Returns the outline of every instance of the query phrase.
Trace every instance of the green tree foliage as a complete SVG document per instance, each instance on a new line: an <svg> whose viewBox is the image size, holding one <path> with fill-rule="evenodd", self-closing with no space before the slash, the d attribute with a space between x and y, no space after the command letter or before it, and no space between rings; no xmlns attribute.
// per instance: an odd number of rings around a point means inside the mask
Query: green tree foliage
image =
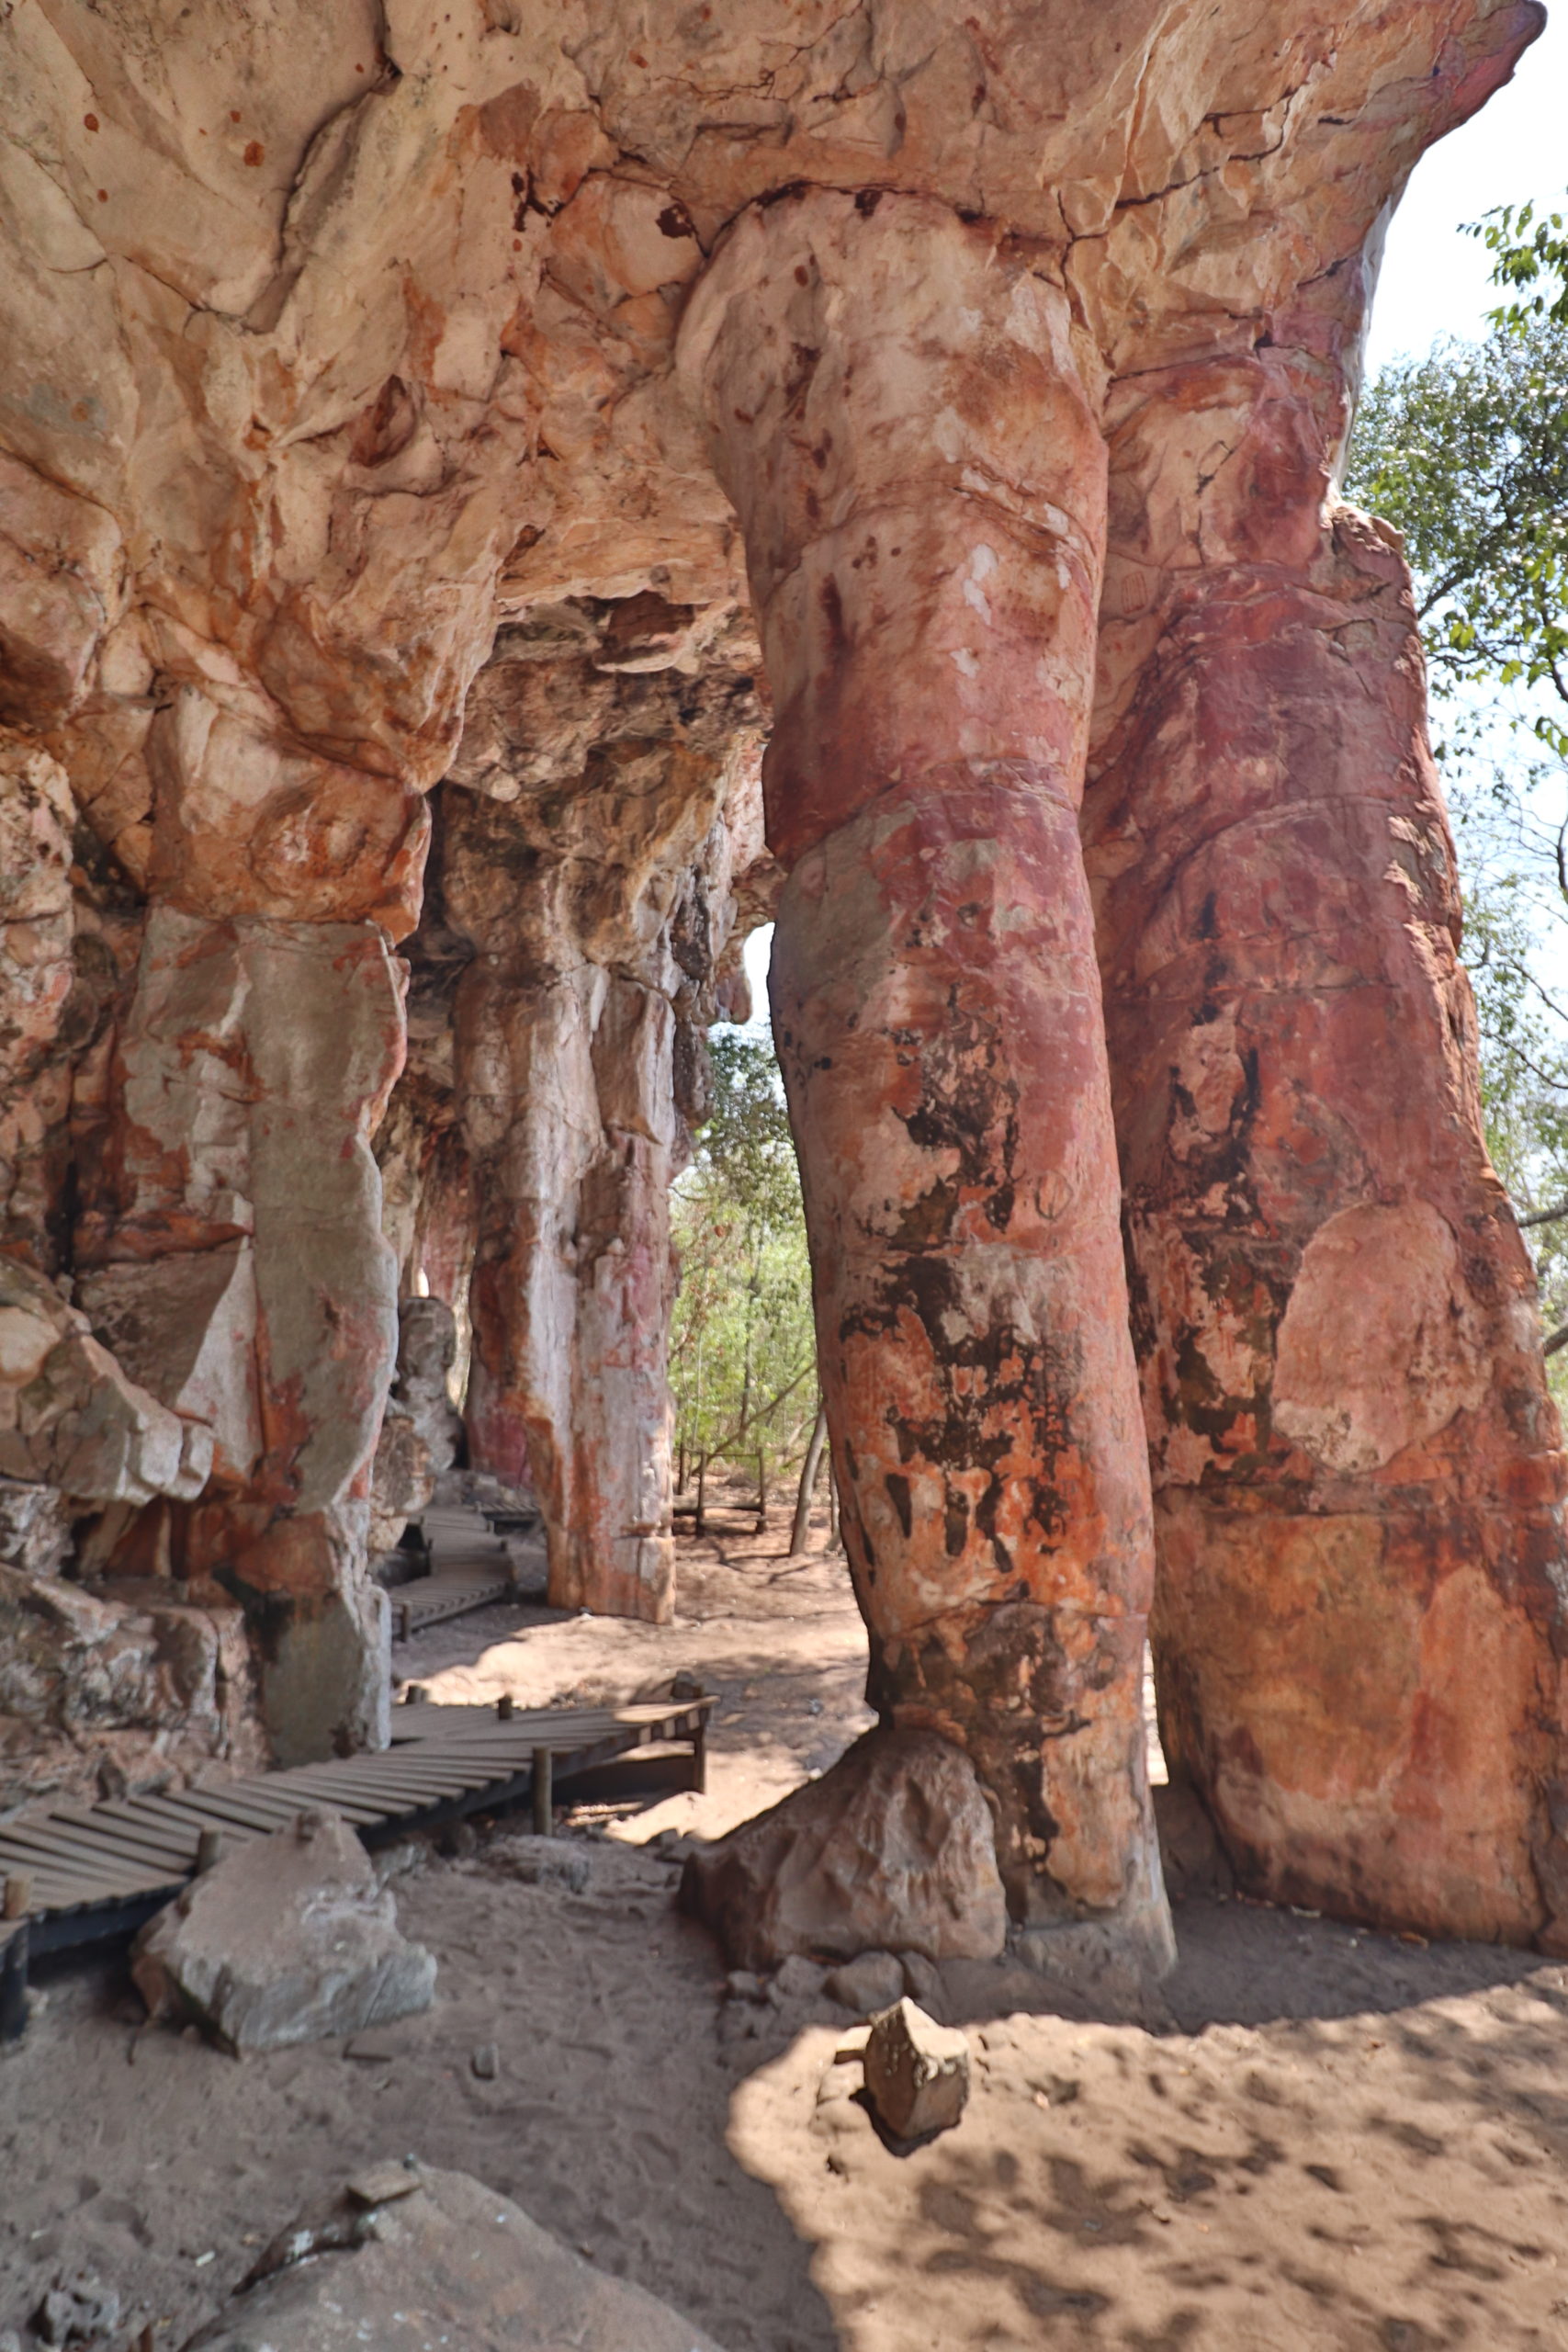
<svg viewBox="0 0 1568 2352"><path fill-rule="evenodd" d="M1502 716L1529 730L1557 762L1568 763L1568 326L1545 317L1497 327L1483 345L1440 343L1426 360L1398 363L1383 371L1367 392L1358 420L1347 481L1348 494L1400 528L1413 571L1434 691L1468 745ZM1508 688L1520 690L1506 707L1495 698Z"/></svg>
<svg viewBox="0 0 1568 2352"><path fill-rule="evenodd" d="M1525 1214L1568 1199L1568 1013L1554 976L1568 967L1568 284L1559 216L1538 222L1529 207L1505 209L1476 227L1494 251L1498 285L1533 290L1499 309L1484 344L1440 343L1427 358L1388 367L1365 393L1348 458L1347 495L1393 523L1404 537L1433 689L1436 746L1455 824L1466 907L1465 957L1476 991L1488 1139L1498 1171ZM1537 1232L1545 1312L1555 1326L1568 1317L1568 1225Z"/></svg>
<svg viewBox="0 0 1568 2352"><path fill-rule="evenodd" d="M1549 319L1560 326L1568 326L1568 232L1562 213L1538 213L1532 202L1521 206L1498 208L1470 227L1469 233L1480 237L1494 255L1493 279L1500 288L1515 289L1515 299L1491 313L1495 324L1521 330L1533 320Z"/></svg>
<svg viewBox="0 0 1568 2352"><path fill-rule="evenodd" d="M773 1489L804 1454L818 1405L809 1271L797 1168L772 1042L737 1031L719 1031L711 1041L714 1108L697 1136L694 1160L675 1187L672 1225L682 1270L671 1329L671 1381L675 1406L677 1455L691 1483L703 1464L721 1464Z"/></svg>

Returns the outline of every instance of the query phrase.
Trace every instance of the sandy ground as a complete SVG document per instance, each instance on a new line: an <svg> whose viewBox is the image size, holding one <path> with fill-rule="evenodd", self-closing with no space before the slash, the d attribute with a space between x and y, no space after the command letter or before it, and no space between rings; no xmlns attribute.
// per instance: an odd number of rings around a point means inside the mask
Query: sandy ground
<svg viewBox="0 0 1568 2352"><path fill-rule="evenodd" d="M824 2002L779 2008L728 1999L713 1945L673 1910L674 1868L644 1841L662 1827L716 1829L829 1760L859 1726L863 1641L838 1562L789 1566L749 1541L717 1542L683 1562L682 1619L668 1631L499 1611L436 1630L398 1658L441 1699L623 1695L691 1669L721 1694L707 1798L676 1797L634 1824L595 1824L566 1841L589 1863L581 1891L520 1879L525 1847L506 1829L458 1858L403 1850L400 1921L440 1957L437 2005L348 2057L336 2043L234 2063L193 2039L146 2027L117 1962L62 1969L23 2045L0 2061L0 2327L19 2326L57 2269L92 2267L126 2299L118 2352L151 2321L156 2346L178 2345L303 2201L367 2160L406 2152L485 2178L603 2265L676 2303L735 2352L1034 2352L1034 2347L1129 2347L1129 2352L1427 2352L1568 2346L1568 1971L1492 1948L1418 1946L1236 1902L1185 1901L1176 1914L1182 1957L1155 2030L1103 2017L1003 1964L948 1971L943 2007L971 2030L976 2088L958 2129L910 2152L885 2146L858 2097L858 2068L831 2063L849 2015ZM498 2049L494 2079L475 2074L475 2051Z"/></svg>

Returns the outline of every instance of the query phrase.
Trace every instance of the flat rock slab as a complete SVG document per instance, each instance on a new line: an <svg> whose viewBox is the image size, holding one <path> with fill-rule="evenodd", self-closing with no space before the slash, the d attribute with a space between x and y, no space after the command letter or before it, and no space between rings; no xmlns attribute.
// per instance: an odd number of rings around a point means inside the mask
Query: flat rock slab
<svg viewBox="0 0 1568 2352"><path fill-rule="evenodd" d="M413 2186L365 2211L356 2200L365 2178L332 2208L284 2234L227 2309L186 2343L186 2352L722 2352L713 2339L635 2284L606 2277L533 2222L520 2207L466 2175L422 2168L378 2167L376 2173L408 2171ZM296 2258L301 2245L321 2249Z"/></svg>
<svg viewBox="0 0 1568 2352"><path fill-rule="evenodd" d="M234 2052L268 2049L334 2036L349 2036L430 2007L436 1973L434 1956L398 1933L392 1895L379 1887L360 1840L339 1815L322 1810L302 1814L296 1824L239 1848L194 1882L141 1930L133 1948L132 1974L153 2016L204 2025Z"/></svg>
<svg viewBox="0 0 1568 2352"><path fill-rule="evenodd" d="M1007 1928L1006 1899L998 1867L992 1815L974 1767L963 1751L932 1732L879 1726L860 1738L822 1779L807 1783L714 1846L688 1857L681 1889L681 1905L714 1929L732 1966L770 1971L794 1953L820 1960L852 1961L869 1951L920 1953L931 1961L993 1958L1003 1950Z"/></svg>

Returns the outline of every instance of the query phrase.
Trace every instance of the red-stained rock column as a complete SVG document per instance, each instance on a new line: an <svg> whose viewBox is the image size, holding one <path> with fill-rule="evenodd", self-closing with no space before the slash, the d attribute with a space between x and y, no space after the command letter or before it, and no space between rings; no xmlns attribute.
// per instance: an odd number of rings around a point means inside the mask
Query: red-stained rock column
<svg viewBox="0 0 1568 2352"><path fill-rule="evenodd" d="M292 1762L386 1739L386 1600L368 1575L369 1473L397 1347L396 1261L380 1231L381 1186L369 1143L403 1060L403 978L390 947L416 921L429 815L421 797L394 780L321 760L248 712L241 718L187 687L154 728L156 848L141 964L115 1049L113 1099L100 1164L90 1170L76 1239L76 1300L127 1371L162 1404L206 1429L209 1473L198 1495L99 1526L93 1562L120 1575L162 1570L198 1588L209 1578L243 1603L255 1640L263 1712L278 1761Z"/></svg>
<svg viewBox="0 0 1568 2352"><path fill-rule="evenodd" d="M872 1696L886 1721L934 1728L967 1750L990 1797L1012 1917L1033 1928L1091 1921L1157 1964L1170 1939L1145 1792L1139 1685L1150 1577L1150 1515L1117 1223L1118 1186L1090 919L1077 831L1101 560L1105 457L1060 292L977 226L925 199L812 193L741 220L693 300L681 355L743 525L777 719L764 773L771 847L791 873L778 908L773 1006L804 1175L823 1374L852 1573L873 1640Z"/></svg>
<svg viewBox="0 0 1568 2352"><path fill-rule="evenodd" d="M1154 1647L1167 1756L1201 1788L1246 1886L1379 1923L1486 1939L1568 1942L1568 1847L1564 1841L1562 1454L1543 1377L1532 1272L1481 1140L1472 998L1454 953L1460 917L1451 844L1426 737L1423 669L1404 568L1390 533L1344 507L1324 511L1328 451L1343 424L1344 273L1274 325L1272 348L1132 379L1108 403L1113 481L1103 644L1108 696L1087 805L1086 851L1099 895L1101 954L1160 1550Z"/></svg>

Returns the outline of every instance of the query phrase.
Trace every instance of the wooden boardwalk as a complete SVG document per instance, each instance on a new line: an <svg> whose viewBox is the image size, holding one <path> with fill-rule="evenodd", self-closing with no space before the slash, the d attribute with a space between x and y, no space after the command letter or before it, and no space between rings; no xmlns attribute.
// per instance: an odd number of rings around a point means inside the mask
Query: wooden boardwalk
<svg viewBox="0 0 1568 2352"><path fill-rule="evenodd" d="M478 1511L460 1506L431 1506L423 1515L422 1522L433 1563L432 1572L390 1588L389 1596L393 1641L406 1642L434 1623L500 1600L519 1597L519 1555L527 1547L527 1538L513 1532L512 1521L503 1532L494 1532Z"/></svg>
<svg viewBox="0 0 1568 2352"><path fill-rule="evenodd" d="M369 1847L476 1812L501 1810L533 1797L537 1826L546 1826L556 1792L616 1760L666 1767L651 1778L667 1787L671 1757L682 1760L688 1787L703 1785L706 1721L714 1702L706 1697L592 1710L513 1712L423 1703L393 1710L393 1744L388 1750L160 1795L37 1806L0 1823L0 1883L6 1898L0 1924L0 1976L17 1973L17 1930L25 1929L22 1966L28 1958L129 1931L175 1894L195 1871L203 1834L215 1831L227 1844L266 1836L312 1806L332 1807L345 1815Z"/></svg>

